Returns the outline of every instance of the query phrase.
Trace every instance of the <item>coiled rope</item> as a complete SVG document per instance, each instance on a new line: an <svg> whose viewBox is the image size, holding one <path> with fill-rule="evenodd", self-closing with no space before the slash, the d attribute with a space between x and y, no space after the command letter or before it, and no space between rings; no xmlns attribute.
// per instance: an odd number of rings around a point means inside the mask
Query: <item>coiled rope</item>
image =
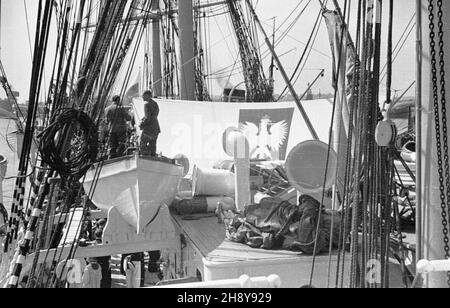
<svg viewBox="0 0 450 308"><path fill-rule="evenodd" d="M39 148L42 160L62 176L66 177L81 178L96 160L98 152L98 130L95 124L87 114L81 111L74 109L64 110L58 117L56 121L45 130L41 135ZM68 152L62 152L62 148L66 145L69 140L70 144ZM66 136L70 137L66 140Z"/></svg>

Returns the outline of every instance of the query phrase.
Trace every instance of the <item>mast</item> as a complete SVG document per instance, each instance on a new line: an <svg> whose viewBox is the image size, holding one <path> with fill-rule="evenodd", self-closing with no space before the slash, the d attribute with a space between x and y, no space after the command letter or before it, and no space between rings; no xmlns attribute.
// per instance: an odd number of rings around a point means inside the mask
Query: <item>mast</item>
<svg viewBox="0 0 450 308"><path fill-rule="evenodd" d="M439 172L436 130L436 122L434 116L434 104L435 98L432 79L433 79L431 58L430 37L428 0L418 0L417 6L419 11L417 13L423 21L422 27L423 35L419 35L418 46L420 51L420 36L423 41L423 49L418 58L418 81L423 81L418 96L418 108L417 112L419 121L417 134L422 137L419 144L419 166L418 175L420 186L418 186L421 207L419 213L422 221L419 230L422 236L421 248L423 252L422 258L429 260L445 260L444 233L441 193L439 177ZM448 288L446 273L434 273L427 276L425 286L431 288ZM434 14L436 50L438 87L440 93L440 83L441 79L440 72L439 42L438 9L435 4ZM445 25L450 22L450 3L443 0L443 20ZM446 74L450 73L450 53L447 48L445 55L445 63L444 67ZM443 36L445 44L450 41L450 31L444 31ZM450 119L450 108L447 108L446 116ZM444 190L449 189L445 184L444 179ZM439 93L439 106L442 98ZM443 150L442 156L446 155ZM447 222L449 218L447 213Z"/></svg>
<svg viewBox="0 0 450 308"><path fill-rule="evenodd" d="M422 136L421 132L422 120L422 43L422 25L421 0L416 0L416 107L416 149L422 149ZM417 243L416 255L418 260L423 259L422 230L422 189L416 189L416 245ZM418 170L416 178L416 187L422 187L422 155L417 155L416 162L416 170Z"/></svg>
<svg viewBox="0 0 450 308"><path fill-rule="evenodd" d="M245 19L245 13L241 4L232 0L228 0L227 5L239 47L239 52L243 70L243 76L245 81L247 96L249 102L264 102L273 101L273 88L271 87L270 80L267 80L264 71L259 50L257 46L255 36L252 25ZM251 10L252 3L248 2L247 7Z"/></svg>
<svg viewBox="0 0 450 308"><path fill-rule="evenodd" d="M2 0L0 0L0 56L1 58L2 44Z"/></svg>
<svg viewBox="0 0 450 308"><path fill-rule="evenodd" d="M275 60L273 55L272 55L270 68L269 75L269 81L272 92L273 94L274 88L274 78ZM272 45L275 46L276 42L275 38L276 34L276 17L274 17L273 20L273 30L272 41Z"/></svg>
<svg viewBox="0 0 450 308"><path fill-rule="evenodd" d="M161 61L160 26L160 20L161 19L157 18L152 20L152 40L153 40L152 44L153 50L152 54L153 76L153 90L154 96L158 97L162 96L162 74ZM152 11L160 11L160 4L158 0L152 2Z"/></svg>
<svg viewBox="0 0 450 308"><path fill-rule="evenodd" d="M193 0L181 0L183 1L178 1L180 38L181 59L180 94L180 99L185 100L195 100L195 72L194 37L193 14Z"/></svg>

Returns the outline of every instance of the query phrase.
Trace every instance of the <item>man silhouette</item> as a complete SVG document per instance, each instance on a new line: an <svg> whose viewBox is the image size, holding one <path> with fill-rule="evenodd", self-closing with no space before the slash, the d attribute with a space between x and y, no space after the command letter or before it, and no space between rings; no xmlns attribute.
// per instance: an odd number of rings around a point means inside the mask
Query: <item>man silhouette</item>
<svg viewBox="0 0 450 308"><path fill-rule="evenodd" d="M140 142L141 155L155 157L157 148L157 141L158 137L161 132L159 123L158 118L160 110L158 105L153 99L153 95L151 91L146 91L143 95L143 99L145 102L144 111L145 109L145 116L141 123L140 127L142 130L142 134Z"/></svg>
<svg viewBox="0 0 450 308"><path fill-rule="evenodd" d="M110 151L109 158L111 159L122 156L125 151L125 146L127 139L128 122L133 119L124 107L120 105L121 100L120 96L114 96L112 105L106 109L106 117L108 125L109 131L109 145Z"/></svg>

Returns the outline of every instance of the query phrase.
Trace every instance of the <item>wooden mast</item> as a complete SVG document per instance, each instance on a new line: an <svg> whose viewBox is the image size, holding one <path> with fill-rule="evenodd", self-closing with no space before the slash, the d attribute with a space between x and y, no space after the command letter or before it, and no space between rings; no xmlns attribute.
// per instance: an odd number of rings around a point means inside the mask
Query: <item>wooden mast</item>
<svg viewBox="0 0 450 308"><path fill-rule="evenodd" d="M2 1L0 0L0 56L1 58L2 44Z"/></svg>
<svg viewBox="0 0 450 308"><path fill-rule="evenodd" d="M422 141L421 129L422 121L422 48L422 11L422 0L416 0L416 106L415 104L416 112L416 121L415 125L416 133L416 148L421 149ZM422 189L416 189L416 246L417 244L416 253L416 258L419 260L423 258L422 231ZM416 187L422 187L422 177L421 173L422 167L422 156L417 154L416 165L416 170L418 170L416 178Z"/></svg>
<svg viewBox="0 0 450 308"><path fill-rule="evenodd" d="M195 100L195 72L194 37L193 14L193 0L184 0L178 1L179 11L180 46L181 51L180 54L181 60L180 64L181 68L180 83L180 99L185 100Z"/></svg>
<svg viewBox="0 0 450 308"><path fill-rule="evenodd" d="M152 19L152 46L153 50L152 55L153 77L153 92L154 96L158 97L162 96L162 75L161 60L160 25L160 20L160 18ZM153 11L160 11L160 5L159 0L153 1L152 6Z"/></svg>
<svg viewBox="0 0 450 308"><path fill-rule="evenodd" d="M423 102L423 106L419 106L418 115L421 122L417 134L423 137L419 145L420 169L418 171L420 196L421 210L419 210L422 225L418 228L422 235L422 246L420 250L423 255L421 257L427 260L441 260L445 259L442 210L441 207L442 202L440 198L441 193L438 172L437 149L436 144L437 142L434 115L434 102L431 63L430 36L428 2L427 0L419 0L421 5L417 15L421 14L421 18L423 21L422 28L423 34L420 36L423 41L423 47L421 56L418 62L422 62L420 66L418 77L423 80L419 101ZM425 286L429 288L448 288L446 273L434 273L426 276ZM435 4L434 20L435 24L438 78L438 82L440 81L439 70L439 48L438 43L439 38L437 34L439 30L438 23L438 14L437 7ZM443 1L443 13L444 25L450 23L450 3L447 1ZM446 52L445 72L450 73L450 52ZM450 33L444 26L444 42L450 42ZM447 118L450 118L450 108L447 108Z"/></svg>

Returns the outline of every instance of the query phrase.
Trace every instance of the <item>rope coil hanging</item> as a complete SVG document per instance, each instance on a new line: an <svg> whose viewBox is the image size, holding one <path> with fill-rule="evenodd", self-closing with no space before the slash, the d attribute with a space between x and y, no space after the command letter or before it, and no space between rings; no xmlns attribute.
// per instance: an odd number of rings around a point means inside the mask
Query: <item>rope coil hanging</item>
<svg viewBox="0 0 450 308"><path fill-rule="evenodd" d="M84 112L74 109L70 109L62 112L57 118L55 122L51 125L41 134L39 148L43 162L47 164L62 176L68 177L81 178L96 160L98 152L98 131L97 127L91 118ZM72 148L72 144L67 144L70 146L67 152L62 150L68 141L72 142L76 141L77 136L81 139L77 144L78 148Z"/></svg>

